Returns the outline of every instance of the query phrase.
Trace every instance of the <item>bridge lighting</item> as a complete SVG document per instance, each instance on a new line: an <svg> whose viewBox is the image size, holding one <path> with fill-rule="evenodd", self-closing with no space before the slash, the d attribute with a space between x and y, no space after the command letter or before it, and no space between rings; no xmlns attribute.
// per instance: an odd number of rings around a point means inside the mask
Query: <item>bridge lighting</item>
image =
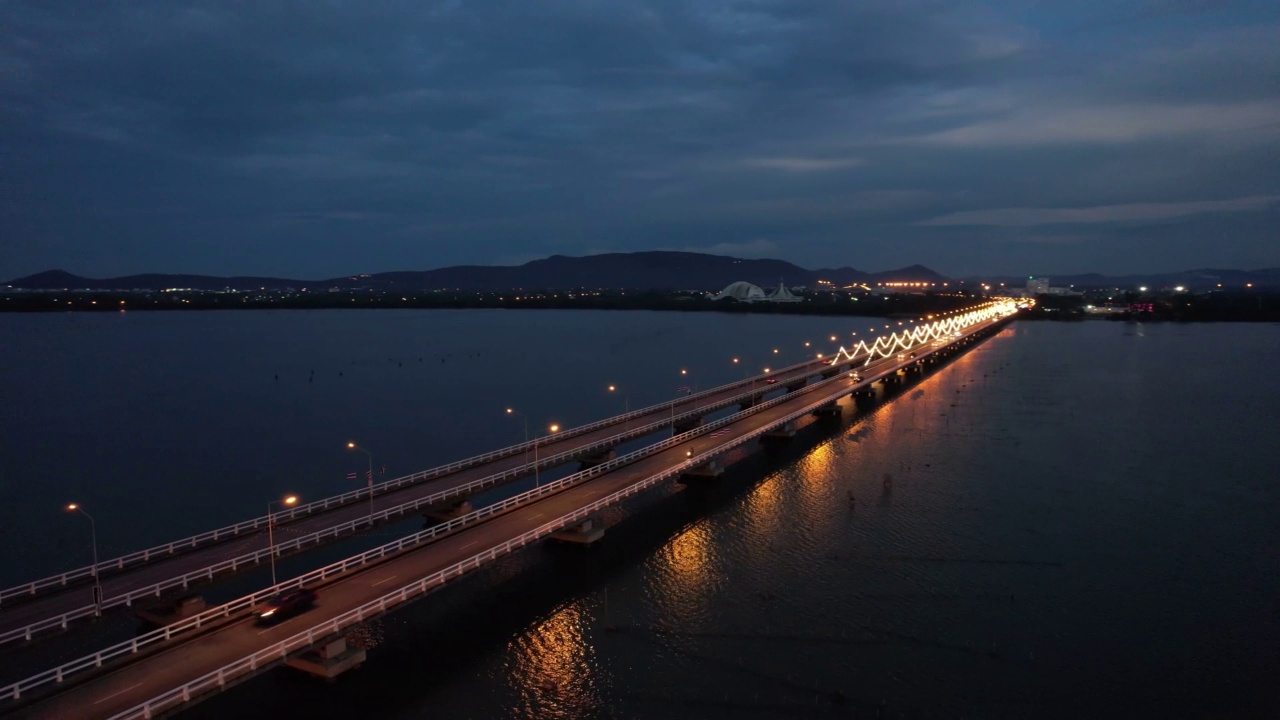
<svg viewBox="0 0 1280 720"><path fill-rule="evenodd" d="M739 363L739 358L735 357L733 359L732 357L732 362L736 364Z"/></svg>
<svg viewBox="0 0 1280 720"><path fill-rule="evenodd" d="M609 392L613 392L617 390L615 385L608 385L607 389L608 389Z"/></svg>
<svg viewBox="0 0 1280 720"><path fill-rule="evenodd" d="M779 353L779 349L775 348L771 351L775 354L777 354Z"/></svg>
<svg viewBox="0 0 1280 720"><path fill-rule="evenodd" d="M96 524L93 518L75 502L66 505L67 512L78 512L83 515L89 520L91 529L92 564L91 573L94 581L93 590L95 609L95 614L100 616L103 594L102 587L99 580L98 569L98 552L96 538Z"/></svg>
<svg viewBox="0 0 1280 720"><path fill-rule="evenodd" d="M681 375L686 375L688 374L686 369L681 369L680 372Z"/></svg>
<svg viewBox="0 0 1280 720"><path fill-rule="evenodd" d="M560 430L560 426L557 424L551 424L549 427L549 431L552 433L558 432Z"/></svg>
<svg viewBox="0 0 1280 720"><path fill-rule="evenodd" d="M267 510L270 564L271 568L272 586L277 585L277 580L275 564L276 551L274 545L274 539L273 530L275 522L272 506L278 503L284 506L291 506L298 502L298 498L292 494L280 500L267 501ZM348 444L355 448L353 443Z"/></svg>
<svg viewBox="0 0 1280 720"><path fill-rule="evenodd" d="M805 347L810 347L811 343L808 341L807 341L804 343Z"/></svg>
<svg viewBox="0 0 1280 720"><path fill-rule="evenodd" d="M1141 286L1137 289L1141 292L1147 292L1148 288L1145 286Z"/></svg>
<svg viewBox="0 0 1280 720"><path fill-rule="evenodd" d="M353 442L348 442L346 446L350 449L357 450L366 454L368 463L367 470L367 485L369 493L369 523L371 527L373 523L373 499L374 493L373 489L372 456L371 452L364 448L359 446ZM292 499L296 502L296 497ZM287 501L286 504L292 504Z"/></svg>
<svg viewBox="0 0 1280 720"><path fill-rule="evenodd" d="M834 342L837 340L837 336L833 335L830 338L831 341Z"/></svg>
<svg viewBox="0 0 1280 720"><path fill-rule="evenodd" d="M1185 287L1183 286L1177 286L1173 289L1177 292L1183 292L1185 291Z"/></svg>

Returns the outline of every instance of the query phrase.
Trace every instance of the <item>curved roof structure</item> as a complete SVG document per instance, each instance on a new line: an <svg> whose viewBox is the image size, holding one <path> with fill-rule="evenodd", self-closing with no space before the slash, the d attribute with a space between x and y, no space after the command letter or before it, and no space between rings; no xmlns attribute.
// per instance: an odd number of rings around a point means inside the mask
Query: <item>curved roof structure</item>
<svg viewBox="0 0 1280 720"><path fill-rule="evenodd" d="M766 294L761 288L751 283L743 281L738 281L731 284L719 293L711 297L712 300L720 300L730 298L742 302L754 302L766 300Z"/></svg>
<svg viewBox="0 0 1280 720"><path fill-rule="evenodd" d="M771 302L801 302L803 298L794 294L786 287L784 283L780 282L779 287L767 295L767 300Z"/></svg>

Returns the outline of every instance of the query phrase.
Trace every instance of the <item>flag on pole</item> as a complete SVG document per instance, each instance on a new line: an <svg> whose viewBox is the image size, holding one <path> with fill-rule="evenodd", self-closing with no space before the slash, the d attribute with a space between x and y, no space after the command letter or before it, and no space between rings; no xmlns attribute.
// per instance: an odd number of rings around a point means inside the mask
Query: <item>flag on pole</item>
<svg viewBox="0 0 1280 720"><path fill-rule="evenodd" d="M678 388L677 388L676 392L690 393L691 392L691 388L687 386L682 386Z"/></svg>
<svg viewBox="0 0 1280 720"><path fill-rule="evenodd" d="M384 466L382 466L380 474L385 476L386 472L386 467Z"/></svg>
<svg viewBox="0 0 1280 720"><path fill-rule="evenodd" d="M367 479L370 483L372 480L372 471L368 469L367 474Z"/></svg>
<svg viewBox="0 0 1280 720"><path fill-rule="evenodd" d="M349 480L353 480L357 479L357 473L355 472L351 472L347 474L347 479Z"/></svg>

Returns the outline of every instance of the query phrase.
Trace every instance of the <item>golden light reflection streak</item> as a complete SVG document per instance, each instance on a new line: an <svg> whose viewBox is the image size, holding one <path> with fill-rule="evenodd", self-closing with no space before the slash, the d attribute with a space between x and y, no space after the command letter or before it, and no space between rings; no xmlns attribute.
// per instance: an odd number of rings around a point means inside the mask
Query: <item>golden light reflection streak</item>
<svg viewBox="0 0 1280 720"><path fill-rule="evenodd" d="M1012 314L1017 311L1017 304L1011 300L1002 299L980 305L965 313L877 338L870 346L863 340L850 348L840 347L829 364L835 365L847 360L853 360L861 353L866 353L865 365L870 363L878 357L887 357L901 350L906 350L934 340L947 338L953 334L978 323Z"/></svg>
<svg viewBox="0 0 1280 720"><path fill-rule="evenodd" d="M520 645L517 680L525 697L543 697L548 690L556 690L562 693L583 693L591 684L592 658L595 649L587 643L583 629L585 619L579 603L570 603L527 633Z"/></svg>
<svg viewBox="0 0 1280 720"><path fill-rule="evenodd" d="M662 595L671 606L668 610L680 613L687 619L704 614L717 586L716 572L712 566L712 543L708 522L701 522L689 528L672 539L663 550L661 559L667 570L659 575L664 586Z"/></svg>

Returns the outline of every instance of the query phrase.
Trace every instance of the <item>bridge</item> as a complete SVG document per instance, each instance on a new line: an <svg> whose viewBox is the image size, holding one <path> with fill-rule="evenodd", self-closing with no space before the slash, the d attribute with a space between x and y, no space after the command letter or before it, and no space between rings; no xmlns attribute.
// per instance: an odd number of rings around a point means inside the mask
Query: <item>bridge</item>
<svg viewBox="0 0 1280 720"><path fill-rule="evenodd" d="M453 502L453 518L424 530L191 616L0 689L0 710L13 710L19 717L155 717L282 663L328 677L364 661L364 652L346 647L342 635L354 626L417 599L472 570L539 540L592 543L604 534L596 516L604 508L671 478L716 476L723 470L718 461L730 450L756 440L794 435L797 420L811 414L840 413L839 398L867 393L873 383L898 384L1003 327L1016 311L1010 302L994 302L838 351L833 358L819 358L776 372L776 385L755 377L565 432L555 453L532 463L522 457L532 446L523 444L396 480L368 489L282 513L319 535L355 522L357 527ZM115 560L117 571L103 580L134 583L143 589L190 575L189 564L208 563L211 550L238 558L261 552L251 544L262 537L250 525L232 534L178 542L152 559ZM580 471L476 510L457 503L474 492L531 473L534 468L578 460L590 456ZM267 629L252 625L251 610L280 590L302 586L323 589L317 608ZM26 591L27 600L16 608L36 607L84 592L83 576ZM612 456L619 442L671 428L673 436L619 457ZM707 414L737 404L739 412L704 423ZM206 579L227 571L206 565L193 571ZM241 563L255 566L260 556Z"/></svg>

